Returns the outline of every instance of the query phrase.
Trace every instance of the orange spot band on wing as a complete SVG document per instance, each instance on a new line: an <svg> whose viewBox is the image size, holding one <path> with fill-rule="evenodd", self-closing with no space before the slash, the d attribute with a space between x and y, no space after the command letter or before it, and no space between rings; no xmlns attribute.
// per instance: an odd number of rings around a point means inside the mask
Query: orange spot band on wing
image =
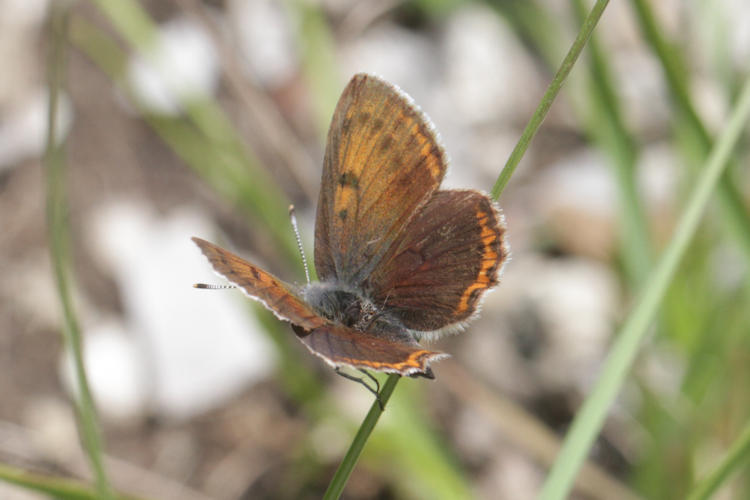
<svg viewBox="0 0 750 500"><path fill-rule="evenodd" d="M443 166L438 155L437 158L433 150L434 146L433 142L429 137L417 132L415 134L419 139L419 143L421 144L420 155L426 159L426 164L430 172L431 177L436 180L442 179L443 172Z"/></svg>
<svg viewBox="0 0 750 500"><path fill-rule="evenodd" d="M410 368L414 368L423 369L423 364L420 359L430 355L439 354L435 352L424 350L412 352L405 361L395 363L383 362L349 358L339 357L337 361L354 365L361 365L368 366L375 369L389 368L400 371Z"/></svg>
<svg viewBox="0 0 750 500"><path fill-rule="evenodd" d="M457 309L458 314L464 312L470 307L469 302L473 293L477 290L487 289L495 284L489 273L496 265L499 256L493 247L498 238L498 234L489 224L490 218L489 214L479 209L476 214L481 228L480 237L483 245L482 252L481 266L476 279L464 292L461 297Z"/></svg>

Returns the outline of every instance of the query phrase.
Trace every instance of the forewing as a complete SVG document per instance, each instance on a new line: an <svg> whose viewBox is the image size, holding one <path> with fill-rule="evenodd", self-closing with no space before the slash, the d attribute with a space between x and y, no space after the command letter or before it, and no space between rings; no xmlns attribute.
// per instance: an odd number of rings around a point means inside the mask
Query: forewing
<svg viewBox="0 0 750 500"><path fill-rule="evenodd" d="M407 334L394 332L389 334L360 332L340 325L329 324L315 329L305 330L299 327L293 327L300 339L311 352L335 367L342 366L400 374L406 376L423 376L429 378L435 378L429 366L434 361L446 358L447 354L424 349Z"/></svg>
<svg viewBox="0 0 750 500"><path fill-rule="evenodd" d="M325 320L317 315L294 291L293 287L232 253L200 238L194 237L192 239L208 259L216 272L241 289L245 294L261 303L281 319L308 329L316 328L326 324Z"/></svg>
<svg viewBox="0 0 750 500"><path fill-rule="evenodd" d="M491 200L480 192L469 190L447 190L437 192L410 223L401 242L369 279L367 289L376 304L396 316L410 329L426 332L462 325L477 309L484 293L497 284L501 269L509 254L505 239L505 228L502 216Z"/></svg>
<svg viewBox="0 0 750 500"><path fill-rule="evenodd" d="M378 266L383 256L401 235L418 208L424 204L438 187L445 173L446 158L429 120L405 94L390 84L370 75L359 74L354 76L344 91L336 108L328 135L316 221L315 262L318 274L323 281L335 279L356 287Z"/></svg>

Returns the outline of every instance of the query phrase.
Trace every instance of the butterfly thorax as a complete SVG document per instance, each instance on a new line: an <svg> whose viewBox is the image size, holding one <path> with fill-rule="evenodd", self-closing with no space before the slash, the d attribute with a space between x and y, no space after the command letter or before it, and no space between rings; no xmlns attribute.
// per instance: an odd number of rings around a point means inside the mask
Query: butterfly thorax
<svg viewBox="0 0 750 500"><path fill-rule="evenodd" d="M307 285L302 292L307 303L311 305L319 314L335 323L340 324L359 331L377 330L387 325L391 327L395 326L402 327L395 319L390 317L381 310L368 298L350 289L343 284L320 282Z"/></svg>

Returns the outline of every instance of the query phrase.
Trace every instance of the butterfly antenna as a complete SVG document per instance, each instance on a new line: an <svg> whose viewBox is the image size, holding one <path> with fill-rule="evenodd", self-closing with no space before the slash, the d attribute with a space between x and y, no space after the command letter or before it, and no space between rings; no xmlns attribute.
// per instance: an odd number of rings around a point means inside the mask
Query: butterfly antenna
<svg viewBox="0 0 750 500"><path fill-rule="evenodd" d="M194 288L203 289L210 289L214 290L219 289L232 289L237 287L234 285L218 285L201 283L197 283L193 285Z"/></svg>
<svg viewBox="0 0 750 500"><path fill-rule="evenodd" d="M310 282L309 270L300 235L298 227L294 205L289 205L289 215L296 239L298 249L302 258L305 273L308 285Z"/></svg>

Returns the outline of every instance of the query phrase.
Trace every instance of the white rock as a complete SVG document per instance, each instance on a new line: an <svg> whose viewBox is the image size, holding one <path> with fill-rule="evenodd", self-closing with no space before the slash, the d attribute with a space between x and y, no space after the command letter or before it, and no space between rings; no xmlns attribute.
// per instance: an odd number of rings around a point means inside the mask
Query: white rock
<svg viewBox="0 0 750 500"><path fill-rule="evenodd" d="M35 452L57 463L67 463L80 460L83 456L73 407L61 398L43 397L30 398L25 407L23 415L23 425L28 430Z"/></svg>
<svg viewBox="0 0 750 500"><path fill-rule="evenodd" d="M90 386L97 408L110 419L125 422L141 417L147 408L150 394L149 379L146 368L146 354L140 350L133 332L126 332L123 325L110 318L86 330L84 357L84 364L86 368ZM66 350L61 366L62 378L69 392L77 394L77 385L73 359L70 350Z"/></svg>
<svg viewBox="0 0 750 500"><path fill-rule="evenodd" d="M3 70L0 80L0 109L5 110L22 96L26 96L29 89L44 85L43 76L43 55L38 46L40 32L44 27L48 0L1 0L0 5L0 34L0 66Z"/></svg>
<svg viewBox="0 0 750 500"><path fill-rule="evenodd" d="M518 252L507 269L497 290L487 296L481 318L466 338L469 359L487 376L506 390L519 396L536 394L539 390L560 391L574 390L587 391L605 353L617 319L618 290L616 277L605 265L586 259L551 259ZM524 357L519 351L519 342L531 342L531 353ZM525 334L534 335L530 339L518 337Z"/></svg>
<svg viewBox="0 0 750 500"><path fill-rule="evenodd" d="M552 212L561 208L574 208L581 212L609 218L616 214L618 197L613 175L605 157L599 151L586 149L582 151L577 151L561 159L541 172L536 181L538 189L537 193L539 210L544 213Z"/></svg>
<svg viewBox="0 0 750 500"><path fill-rule="evenodd" d="M538 466L525 457L523 453L514 452L514 450L503 450L487 464L482 469L477 480L477 486L480 498L492 498L498 500L509 500L530 497L532 492L538 491L543 476Z"/></svg>
<svg viewBox="0 0 750 500"><path fill-rule="evenodd" d="M0 122L0 171L11 166L20 161L28 158L41 156L46 145L49 98L47 91L41 89L22 101L14 104ZM73 119L73 108L66 94L59 94L58 104L56 138L58 143L62 142L67 135Z"/></svg>
<svg viewBox="0 0 750 500"><path fill-rule="evenodd" d="M716 0L708 3L696 2L690 4L691 8L686 11L689 16L690 29L695 32L695 36L690 36L691 47L701 57L703 64L707 66L710 71L727 71L729 65L739 73L746 72L750 66L750 4L745 0Z"/></svg>
<svg viewBox="0 0 750 500"><path fill-rule="evenodd" d="M531 57L521 45L510 27L487 6L471 5L462 9L448 19L444 38L446 82L449 102L454 109L453 116L467 126L494 121L509 121L517 117L526 118L542 93Z"/></svg>
<svg viewBox="0 0 750 500"><path fill-rule="evenodd" d="M110 270L119 287L126 315L125 326L138 341L139 351L145 356L146 376L153 411L170 417L186 418L222 404L244 387L269 375L275 361L274 352L261 327L248 312L246 300L238 291L213 291L193 289L194 282L218 282L209 265L189 238L194 235L210 237L212 231L209 221L190 208L174 211L163 219L143 208L143 204L134 201L106 206L99 209L94 221L91 241L98 260ZM113 389L95 385L98 391Z"/></svg>
<svg viewBox="0 0 750 500"><path fill-rule="evenodd" d="M642 199L646 202L650 212L655 215L673 207L678 188L681 161L672 146L668 143L656 143L645 148L640 155L637 167L637 180Z"/></svg>
<svg viewBox="0 0 750 500"><path fill-rule="evenodd" d="M179 18L163 23L158 32L154 47L148 55L137 54L131 58L128 68L128 79L141 105L155 112L165 114L178 114L182 108L181 103L193 99L206 98L215 92L219 76L218 60L211 39L202 26L188 19Z"/></svg>
<svg viewBox="0 0 750 500"><path fill-rule="evenodd" d="M8 483L0 483L0 498L7 500L43 500L49 496L38 493L35 493L30 490L20 486L16 486Z"/></svg>
<svg viewBox="0 0 750 500"><path fill-rule="evenodd" d="M277 87L291 78L298 69L297 48L295 37L286 14L283 4L272 0L258 0L250 2L239 0L230 0L227 4L227 20L236 36L240 51L244 56L242 61L251 75L259 80L262 85L271 88Z"/></svg>
<svg viewBox="0 0 750 500"><path fill-rule="evenodd" d="M519 136L518 124L527 120L543 91L533 60L507 24L488 7L473 4L457 9L457 13L447 19L442 39L443 57L446 62L444 68L444 83L437 81L435 101L436 118L452 157L452 167L445 178L448 187L470 187L488 190L500 172Z"/></svg>
<svg viewBox="0 0 750 500"><path fill-rule="evenodd" d="M360 72L373 73L400 87L410 95L420 107L432 115L435 110L431 105L434 101L432 93L440 76L440 68L437 63L438 48L427 39L412 32L388 23L379 23L366 31L359 37L340 47L340 56L342 70L342 82L346 82L354 74Z"/></svg>
<svg viewBox="0 0 750 500"><path fill-rule="evenodd" d="M669 93L664 80L663 71L658 61L646 50L624 50L617 53L611 60L612 72L617 94L620 99L620 106L627 126L631 133L639 132L644 135L662 130L669 125L672 114Z"/></svg>
<svg viewBox="0 0 750 500"><path fill-rule="evenodd" d="M686 372L686 360L684 354L674 347L665 343L656 343L641 352L637 366L639 377L648 384L649 392L662 396L664 400L676 405L681 403L684 379Z"/></svg>
<svg viewBox="0 0 750 500"><path fill-rule="evenodd" d="M733 61L739 71L747 71L750 66L750 4L744 0L724 0L727 5L725 12L726 15L728 44Z"/></svg>
<svg viewBox="0 0 750 500"><path fill-rule="evenodd" d="M533 200L533 210L538 211L539 223L548 227L562 246L570 250L602 258L608 257L616 244L622 202L611 160L598 151L587 149L574 152L546 168L534 179ZM673 203L679 172L679 162L670 146L665 144L655 144L643 150L636 166L639 197L648 217L647 222L657 227L669 223L668 216Z"/></svg>
<svg viewBox="0 0 750 500"><path fill-rule="evenodd" d="M3 0L1 5L3 13L3 18L17 26L31 27L40 25L44 20L46 13L49 0Z"/></svg>
<svg viewBox="0 0 750 500"><path fill-rule="evenodd" d="M526 295L537 307L548 334L548 346L535 365L549 387L561 387L572 386L582 390L587 390L598 372L597 368L607 350L617 316L617 280L611 271L602 264L581 259L562 259L549 261L538 267L535 278L530 280Z"/></svg>

